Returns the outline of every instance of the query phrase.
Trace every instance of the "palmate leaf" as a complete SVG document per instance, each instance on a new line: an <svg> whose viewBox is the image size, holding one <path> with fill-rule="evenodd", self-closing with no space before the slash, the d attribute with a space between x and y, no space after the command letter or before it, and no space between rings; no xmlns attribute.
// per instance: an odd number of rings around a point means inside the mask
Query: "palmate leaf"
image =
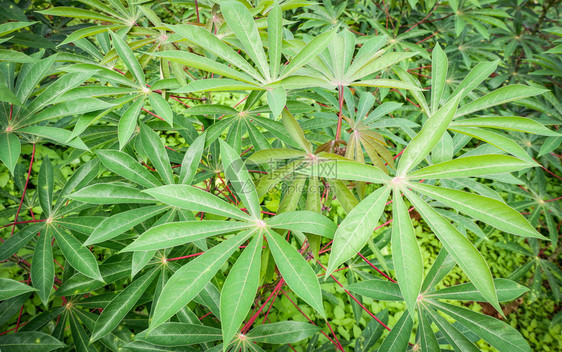
<svg viewBox="0 0 562 352"><path fill-rule="evenodd" d="M203 254L182 267L173 274L166 284L157 301L153 316L150 325L149 332L169 319L194 298L215 275L220 268L228 259L233 252L252 235L253 231L247 231L231 238L208 250Z"/></svg>
<svg viewBox="0 0 562 352"><path fill-rule="evenodd" d="M487 301L499 312L501 312L491 273L487 263L472 243L434 209L412 192L404 188L401 189L429 226L439 239L447 251L467 275L471 281Z"/></svg>
<svg viewBox="0 0 562 352"><path fill-rule="evenodd" d="M319 283L315 273L306 260L284 239L272 231L266 230L266 237L268 241L269 247L281 274L293 292L296 294L317 311L321 316L325 317L325 313L322 301L322 295Z"/></svg>
<svg viewBox="0 0 562 352"><path fill-rule="evenodd" d="M43 303L46 307L53 287L55 272L53 257L53 251L51 245L53 226L48 226L46 230L40 233L33 255L31 270L31 278L34 288L38 289L38 295Z"/></svg>
<svg viewBox="0 0 562 352"><path fill-rule="evenodd" d="M334 241L326 273L326 277L330 274L341 264L359 252L371 236L382 214L390 192L390 187L384 186L372 193L356 206L347 216L339 226L334 236Z"/></svg>
<svg viewBox="0 0 562 352"><path fill-rule="evenodd" d="M220 304L222 333L223 343L226 348L251 308L259 283L259 278L261 263L261 257L263 237L261 233L258 233L246 248L233 266L225 282L221 292Z"/></svg>

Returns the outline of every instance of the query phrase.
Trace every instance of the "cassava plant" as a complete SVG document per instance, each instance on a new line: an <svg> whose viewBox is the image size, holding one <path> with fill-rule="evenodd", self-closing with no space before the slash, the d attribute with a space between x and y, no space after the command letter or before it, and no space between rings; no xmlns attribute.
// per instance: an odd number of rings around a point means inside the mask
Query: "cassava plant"
<svg viewBox="0 0 562 352"><path fill-rule="evenodd" d="M0 184L2 188L0 247L0 350L5 351L414 351L530 351L543 346L524 331L522 321L511 320L521 305L547 301L558 307L562 281L559 236L562 221L560 143L561 106L559 1L376 1L201 1L188 2L97 0L2 2L0 33ZM551 317L549 335L560 337L560 314Z"/></svg>

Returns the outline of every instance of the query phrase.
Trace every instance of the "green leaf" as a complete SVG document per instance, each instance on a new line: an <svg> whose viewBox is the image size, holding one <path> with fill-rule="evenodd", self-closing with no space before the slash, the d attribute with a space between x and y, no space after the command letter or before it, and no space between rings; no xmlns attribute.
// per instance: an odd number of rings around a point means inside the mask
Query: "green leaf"
<svg viewBox="0 0 562 352"><path fill-rule="evenodd" d="M174 184L173 172L170 165L170 161L164 145L157 133L147 126L141 123L140 130L140 135L144 150L149 159L164 181L168 184Z"/></svg>
<svg viewBox="0 0 562 352"><path fill-rule="evenodd" d="M451 125L450 130L464 134L484 141L517 157L522 160L525 160L534 165L537 164L519 144L510 138L502 134L474 127L452 127Z"/></svg>
<svg viewBox="0 0 562 352"><path fill-rule="evenodd" d="M402 352L407 350L409 340L410 336L413 326L413 320L410 316L406 310L402 315L398 321L394 326L388 335L384 340L379 349L380 351L397 352Z"/></svg>
<svg viewBox="0 0 562 352"><path fill-rule="evenodd" d="M173 222L152 227L146 231L122 251L139 251L154 250L168 248L192 242L212 236L221 234L226 234L246 229L253 224L230 221L208 220L206 221L195 221Z"/></svg>
<svg viewBox="0 0 562 352"><path fill-rule="evenodd" d="M535 165L514 157L498 154L488 154L484 155L467 156L431 165L413 172L408 175L408 179L442 179L468 177L479 177L496 174L500 174L517 171L534 166Z"/></svg>
<svg viewBox="0 0 562 352"><path fill-rule="evenodd" d="M247 337L251 339L251 341L256 342L272 344L285 344L294 343L310 337L322 330L318 326L307 323L294 321L284 321L280 322L260 325L248 332Z"/></svg>
<svg viewBox="0 0 562 352"><path fill-rule="evenodd" d="M316 36L301 50L291 59L289 63L282 72L281 75L282 78L286 78L298 69L305 65L318 56L333 40L337 32L336 28Z"/></svg>
<svg viewBox="0 0 562 352"><path fill-rule="evenodd" d="M156 187L161 185L161 182L136 160L129 155L123 152L115 150L106 149L104 150L97 150L96 153L101 162L104 166L118 175L128 180L148 188Z"/></svg>
<svg viewBox="0 0 562 352"><path fill-rule="evenodd" d="M470 127L481 127L499 129L509 130L548 136L560 136L560 133L550 130L539 122L528 118L516 116L491 116L489 117L480 117L460 120L456 120L451 123L451 126Z"/></svg>
<svg viewBox="0 0 562 352"><path fill-rule="evenodd" d="M476 352L480 350L466 337L450 323L443 317L433 310L431 309L425 309L424 311L430 316L435 324L455 351L459 351Z"/></svg>
<svg viewBox="0 0 562 352"><path fill-rule="evenodd" d="M423 262L421 253L407 207L398 189L395 189L393 193L393 219L391 243L393 264L400 290L405 301L411 317L413 317L415 313L416 302L421 290L423 278Z"/></svg>
<svg viewBox="0 0 562 352"><path fill-rule="evenodd" d="M378 279L369 280L361 281L356 283L345 287L350 291L376 300L389 301L402 301L403 299L402 295L399 288L398 284L389 281Z"/></svg>
<svg viewBox="0 0 562 352"><path fill-rule="evenodd" d="M4 261L17 252L30 241L32 237L40 231L43 227L45 223L34 223L18 231L12 236L4 240L4 242L0 246L0 261Z"/></svg>
<svg viewBox="0 0 562 352"><path fill-rule="evenodd" d="M44 126L29 126L24 128L18 129L18 132L25 133L37 136L48 139L54 141L63 145L67 145L75 148L88 151L89 149L79 137L74 138L69 140L73 132L60 128Z"/></svg>
<svg viewBox="0 0 562 352"><path fill-rule="evenodd" d="M328 238L333 238L337 227L329 218L313 211L293 211L291 212L285 212L277 215L267 220L267 225L276 228L307 233L322 236Z"/></svg>
<svg viewBox="0 0 562 352"><path fill-rule="evenodd" d="M108 184L101 183L99 184L95 184L81 189L69 195L69 198L83 202L93 204L112 204L135 203L153 203L155 202L154 198L147 194L141 193L141 190L122 185L108 183Z"/></svg>
<svg viewBox="0 0 562 352"><path fill-rule="evenodd" d="M221 3L221 12L228 26L240 41L242 45L242 48L258 68L262 75L266 80L270 79L269 71L267 61L257 26L252 16L247 8L242 3L235 1L227 1Z"/></svg>
<svg viewBox="0 0 562 352"><path fill-rule="evenodd" d="M442 95L444 90L448 72L448 61L447 56L438 43L434 48L432 52L432 62L431 91L431 113L432 115L436 112L439 107Z"/></svg>
<svg viewBox="0 0 562 352"><path fill-rule="evenodd" d="M73 115L78 115L95 111L108 109L114 107L115 104L106 102L102 100L94 98L80 98L61 102L42 110L31 117L26 119L26 124L36 123L62 117Z"/></svg>
<svg viewBox="0 0 562 352"><path fill-rule="evenodd" d="M240 84L258 88L256 80L249 75L242 72L237 71L230 67L214 60L185 51L174 50L172 51L163 51L155 53L150 53L150 55L168 60L188 67L192 67L217 74L218 75L234 79L235 80L219 79L212 80L215 84L229 82L232 84ZM193 87L195 89L199 89L202 87L198 84L206 84L204 83L210 79L192 81L189 86ZM178 92L186 92L187 87L182 87L174 91ZM196 106L191 108L198 108Z"/></svg>
<svg viewBox="0 0 562 352"><path fill-rule="evenodd" d="M347 215L339 226L334 236L334 240L328 266L326 272L326 277L330 274L341 264L355 255L360 251L370 238L382 214L390 192L390 187L385 186L378 189L372 193L361 202Z"/></svg>
<svg viewBox="0 0 562 352"><path fill-rule="evenodd" d="M302 157L307 155L307 153L302 151L292 149L282 148L270 148L272 149L261 150L254 153L246 160L246 164L257 164L272 163L277 160L281 160Z"/></svg>
<svg viewBox="0 0 562 352"><path fill-rule="evenodd" d="M277 118L281 113L285 106L287 98L285 89L282 87L277 87L267 91L267 102L272 112L273 118Z"/></svg>
<svg viewBox="0 0 562 352"><path fill-rule="evenodd" d="M47 352L67 346L64 343L45 333L36 331L26 331L24 332L20 332L16 334L7 334L0 336L0 350L8 352Z"/></svg>
<svg viewBox="0 0 562 352"><path fill-rule="evenodd" d="M432 328L431 323L428 318L423 309L419 309L418 313L419 320L418 331L416 335L419 336L419 341L422 351L440 351L439 344Z"/></svg>
<svg viewBox="0 0 562 352"><path fill-rule="evenodd" d="M203 134L196 138L194 142L190 146L185 153L184 157L181 164L180 183L188 185L192 183L197 171L197 169L201 161L203 152L205 147L206 131Z"/></svg>
<svg viewBox="0 0 562 352"><path fill-rule="evenodd" d="M241 199L251 215L256 219L261 219L261 210L260 203L256 189L252 179L243 162L240 157L232 147L227 143L220 139L220 151L223 167L227 178L235 189L236 193Z"/></svg>
<svg viewBox="0 0 562 352"><path fill-rule="evenodd" d="M203 190L187 185L167 185L150 189L143 191L158 200L166 204L185 209L199 212L203 212L238 219L244 221L249 221L253 219L250 216L231 204Z"/></svg>
<svg viewBox="0 0 562 352"><path fill-rule="evenodd" d="M50 161L48 157L45 157L42 162L38 177L38 188L39 202L43 211L46 217L50 216L51 212L53 196L54 182L54 178L52 166Z"/></svg>
<svg viewBox="0 0 562 352"><path fill-rule="evenodd" d="M282 56L282 43L283 39L282 30L282 23L283 19L282 14L282 9L276 1L268 15L268 41L269 45L268 49L270 73L272 79L277 79L279 72L280 64Z"/></svg>
<svg viewBox="0 0 562 352"><path fill-rule="evenodd" d="M148 96L150 104L155 113L158 115L172 127L173 127L173 113L171 108L168 102L159 94L153 92L149 92Z"/></svg>
<svg viewBox="0 0 562 352"><path fill-rule="evenodd" d="M21 152L21 145L18 137L13 133L3 132L5 133L0 133L0 159L8 169L13 175L13 173Z"/></svg>
<svg viewBox="0 0 562 352"><path fill-rule="evenodd" d="M282 109L282 120L286 130L290 135L298 144L302 149L304 151L309 154L313 152L311 143L304 137L304 133L302 129L296 120L293 116L287 109Z"/></svg>
<svg viewBox="0 0 562 352"><path fill-rule="evenodd" d="M0 86L0 101L15 105L21 107L23 107L21 102L19 101L17 97L8 87L1 85Z"/></svg>
<svg viewBox="0 0 562 352"><path fill-rule="evenodd" d="M460 100L460 94L455 97L444 105L425 122L420 131L410 142L404 151L400 159L397 170L397 176L403 177L413 168L421 162L431 151L439 141L449 125L453 118Z"/></svg>
<svg viewBox="0 0 562 352"><path fill-rule="evenodd" d="M451 94L449 97L453 97L457 96L457 94L461 93L461 99L465 97L477 87L488 77L495 71L500 60L494 60L496 61L484 62L480 62L467 74L463 80Z"/></svg>
<svg viewBox="0 0 562 352"><path fill-rule="evenodd" d="M91 341L95 341L108 334L116 328L123 319L135 305L145 291L160 272L159 268L155 268L130 284L122 291L105 307L97 320L91 337Z"/></svg>
<svg viewBox="0 0 562 352"><path fill-rule="evenodd" d="M145 80L144 72L142 67L129 46L120 36L110 31L110 34L113 40L115 50L132 75L137 81L139 83L140 87L144 89L146 85Z"/></svg>
<svg viewBox="0 0 562 352"><path fill-rule="evenodd" d="M68 314L70 315L70 319L69 323L71 331L73 346L77 352L96 352L97 350L94 346L89 344L89 339L87 334L83 327L80 323L77 317L73 314Z"/></svg>
<svg viewBox="0 0 562 352"><path fill-rule="evenodd" d="M159 205L138 208L122 212L111 216L102 221L94 230L83 245L86 246L106 241L111 239L121 234L139 224L161 213L170 207Z"/></svg>
<svg viewBox="0 0 562 352"><path fill-rule="evenodd" d="M57 16L88 19L96 20L106 22L114 23L118 22L115 18L96 12L74 7L58 6L60 7L55 7L45 10L36 12L44 15Z"/></svg>
<svg viewBox="0 0 562 352"><path fill-rule="evenodd" d="M213 54L225 60L234 66L239 68L255 79L261 81L260 75L242 56L238 54L230 47L216 36L210 33L206 28L192 25L167 25L168 28L189 41L203 48Z"/></svg>
<svg viewBox="0 0 562 352"><path fill-rule="evenodd" d="M423 296L428 298L447 299L466 301L471 301L484 302L485 300L472 283L461 284L444 288L432 293ZM499 278L500 279L494 279L494 283L498 297L499 302L506 302L511 301L519 297L530 290L526 287L521 285L511 280Z"/></svg>
<svg viewBox="0 0 562 352"><path fill-rule="evenodd" d="M58 245L62 252L68 264L69 264L75 269L86 276L103 282L103 279L100 273L96 258L88 248L82 246L82 244L71 235L67 233L63 233L57 226L48 227L53 230L54 236Z"/></svg>
<svg viewBox="0 0 562 352"><path fill-rule="evenodd" d="M154 330L158 326L165 322L191 301L205 286L215 275L220 268L238 247L248 239L253 232L247 231L247 232L237 235L208 250L202 255L183 266L172 275L166 284L158 299L150 325L150 330Z"/></svg>
<svg viewBox="0 0 562 352"><path fill-rule="evenodd" d="M308 263L297 250L296 250L283 238L272 231L266 230L266 236L270 250L273 255L279 271L293 292L318 312L322 317L326 317L322 301L322 295L320 285L314 271Z"/></svg>
<svg viewBox="0 0 562 352"><path fill-rule="evenodd" d="M544 240L549 240L540 234L528 221L524 216L503 202L498 200L467 192L446 188L417 183L412 183L410 187L419 192L443 203L488 225L490 225L502 231L524 237L537 238Z"/></svg>
<svg viewBox="0 0 562 352"><path fill-rule="evenodd" d="M144 341L160 346L166 346L170 347L177 346L184 346L196 344L200 344L208 342L217 341L221 339L221 333L220 329L203 325L194 324L179 322L168 322L161 325L152 330L148 335L141 334L137 337ZM169 349L164 350L169 351Z"/></svg>
<svg viewBox="0 0 562 352"><path fill-rule="evenodd" d="M541 94L550 91L546 89L527 86L515 84L499 88L469 103L458 109L454 117L457 118L463 116L498 105L517 100Z"/></svg>
<svg viewBox="0 0 562 352"><path fill-rule="evenodd" d="M37 289L30 286L26 284L10 279L6 278L0 278L0 300L3 301L16 296L29 292L37 291Z"/></svg>
<svg viewBox="0 0 562 352"><path fill-rule="evenodd" d="M44 306L47 306L53 286L55 273L53 258L53 253L51 245L53 227L50 226L40 234L33 253L31 269L31 278L33 285L38 291L38 295Z"/></svg>
<svg viewBox="0 0 562 352"><path fill-rule="evenodd" d="M497 310L501 312L496 293L492 276L487 263L472 243L434 209L420 198L404 187L402 190L409 200L439 239L443 246L454 259L485 299Z"/></svg>
<svg viewBox="0 0 562 352"><path fill-rule="evenodd" d="M531 350L528 343L518 331L506 323L498 319L472 311L463 307L454 306L443 302L429 301L430 304L453 318L474 333L500 351L511 351L530 352Z"/></svg>
<svg viewBox="0 0 562 352"><path fill-rule="evenodd" d="M222 289L220 299L221 322L223 342L224 346L228 345L238 330L251 308L258 288L261 263L262 241L263 236L259 232L244 250L231 269Z"/></svg>
<svg viewBox="0 0 562 352"><path fill-rule="evenodd" d="M118 137L120 150L124 147L132 136L137 125L139 114L140 116L141 109L144 103L144 98L139 97L127 108L119 120L118 127Z"/></svg>

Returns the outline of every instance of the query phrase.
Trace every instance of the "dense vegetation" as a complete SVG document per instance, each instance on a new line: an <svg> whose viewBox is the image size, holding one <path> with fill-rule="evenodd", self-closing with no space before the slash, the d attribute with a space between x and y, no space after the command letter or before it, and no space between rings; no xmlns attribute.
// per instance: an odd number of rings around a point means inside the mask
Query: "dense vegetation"
<svg viewBox="0 0 562 352"><path fill-rule="evenodd" d="M0 3L0 271L0 350L5 351L452 351L554 351L562 349L560 226L562 222L561 197L562 43L561 0L408 1L206 0L134 1L106 0L21 1Z"/></svg>

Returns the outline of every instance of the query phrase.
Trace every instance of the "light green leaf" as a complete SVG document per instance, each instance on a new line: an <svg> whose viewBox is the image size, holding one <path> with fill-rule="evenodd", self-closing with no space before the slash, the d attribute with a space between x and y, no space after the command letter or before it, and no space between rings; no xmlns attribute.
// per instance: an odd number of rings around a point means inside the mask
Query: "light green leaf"
<svg viewBox="0 0 562 352"><path fill-rule="evenodd" d="M239 68L260 82L262 79L259 74L242 56L238 54L230 47L216 36L210 33L206 28L193 25L167 25L168 28L189 41L203 48L213 54L225 60L234 66Z"/></svg>
<svg viewBox="0 0 562 352"><path fill-rule="evenodd" d="M295 249L283 238L272 231L266 230L266 236L270 249L279 270L284 279L293 292L318 312L321 316L325 317L325 313L322 301L322 295L320 285L314 271L309 264L296 249Z"/></svg>
<svg viewBox="0 0 562 352"><path fill-rule="evenodd" d="M388 335L384 340L379 349L380 351L397 352L402 352L407 350L408 345L410 336L413 326L413 320L410 316L406 310L402 315L396 324L392 328L392 329Z"/></svg>
<svg viewBox="0 0 562 352"><path fill-rule="evenodd" d="M168 184L174 184L173 172L170 165L170 161L164 145L158 134L149 127L141 123L140 130L140 135L144 150L149 159L164 181Z"/></svg>
<svg viewBox="0 0 562 352"><path fill-rule="evenodd" d="M82 244L70 234L64 232L56 226L50 226L49 228L53 231L55 239L67 262L69 264L75 269L86 276L103 282L103 279L100 273L96 258L88 248L82 246Z"/></svg>
<svg viewBox="0 0 562 352"><path fill-rule="evenodd" d="M93 331L92 332L91 341L95 341L108 334L116 328L123 319L134 307L142 295L160 272L159 268L155 268L130 284L123 290L105 307L97 320Z"/></svg>
<svg viewBox="0 0 562 352"><path fill-rule="evenodd" d="M144 72L142 67L129 46L120 36L110 31L110 34L113 40L114 47L119 57L126 66L131 74L136 79L142 89L146 87Z"/></svg>
<svg viewBox="0 0 562 352"><path fill-rule="evenodd" d="M550 130L539 122L529 118L514 116L492 116L488 117L480 117L460 120L456 120L451 123L451 126L470 127L482 127L498 129L502 129L535 134L549 136L560 136L560 133Z"/></svg>
<svg viewBox="0 0 562 352"><path fill-rule="evenodd" d="M522 147L516 142L510 138L502 134L483 129L472 127L454 127L450 126L450 130L464 134L481 140L493 145L498 148L517 157L522 160L525 160L532 164L537 165L536 163Z"/></svg>
<svg viewBox="0 0 562 352"><path fill-rule="evenodd" d="M102 242L109 240L121 234L135 226L161 213L170 208L165 206L157 205L155 206L151 206L138 208L122 212L111 216L102 221L94 230L87 240L82 244L85 246Z"/></svg>
<svg viewBox="0 0 562 352"><path fill-rule="evenodd" d="M341 264L352 257L363 248L371 236L382 214L390 192L390 187L385 186L378 189L372 193L356 206L345 218L339 226L335 234L326 274L327 277L330 274Z"/></svg>
<svg viewBox="0 0 562 352"><path fill-rule="evenodd" d="M443 302L438 302L431 300L430 304L453 318L457 321L500 351L507 351L530 352L531 350L528 343L518 331L506 323L498 319L472 311L463 307L454 306Z"/></svg>
<svg viewBox="0 0 562 352"><path fill-rule="evenodd" d="M184 347L184 351L197 351L194 349L185 350L185 346L196 344L200 344L208 342L217 341L221 339L221 333L220 329L204 325L179 322L168 322L161 325L152 330L148 335L141 334L137 337L144 341L160 346L164 346L168 347L179 346ZM165 351L176 351L166 348Z"/></svg>
<svg viewBox="0 0 562 352"><path fill-rule="evenodd" d="M272 118L276 119L281 113L285 106L287 98L285 89L282 87L277 87L267 91L267 102L272 112Z"/></svg>
<svg viewBox="0 0 562 352"><path fill-rule="evenodd" d="M158 299L150 325L150 330L154 330L158 326L165 322L191 301L205 286L215 275L216 273L238 247L248 239L253 232L248 231L229 239L210 249L200 256L183 266L172 275L166 284Z"/></svg>
<svg viewBox="0 0 562 352"><path fill-rule="evenodd" d="M313 211L308 211L300 210L302 211L283 212L267 220L267 225L276 228L307 233L321 236L329 238L333 238L337 227L329 218Z"/></svg>
<svg viewBox="0 0 562 352"><path fill-rule="evenodd" d="M302 149L304 151L309 154L313 152L311 143L304 137L304 133L302 129L296 120L293 116L287 109L282 109L282 120L286 130L290 135L293 139Z"/></svg>
<svg viewBox="0 0 562 352"><path fill-rule="evenodd" d="M515 84L499 88L463 106L456 111L455 118L457 118L466 115L498 105L517 100L533 96L542 94L550 90Z"/></svg>
<svg viewBox="0 0 562 352"><path fill-rule="evenodd" d="M139 97L127 108L119 120L118 125L118 137L120 150L124 147L132 136L137 125L139 114L140 116L141 109L144 103L144 98Z"/></svg>
<svg viewBox="0 0 562 352"><path fill-rule="evenodd" d="M203 152L205 147L206 131L203 134L196 138L194 142L190 146L185 153L184 157L181 164L180 183L190 185L195 177L198 167L201 161Z"/></svg>
<svg viewBox="0 0 562 352"><path fill-rule="evenodd" d="M419 320L418 331L416 335L419 336L419 342L421 346L422 351L441 351L440 347L434 332L431 326L431 323L423 309L419 309L418 314Z"/></svg>
<svg viewBox="0 0 562 352"><path fill-rule="evenodd" d="M419 213L439 239L443 246L454 259L485 299L497 310L501 312L496 293L492 276L487 263L472 243L434 209L416 195L404 187L402 190Z"/></svg>
<svg viewBox="0 0 562 352"><path fill-rule="evenodd" d="M499 60L487 62L481 62L476 65L465 77L461 83L456 87L449 97L454 97L460 93L461 95L461 99L465 97L484 81L488 77L494 72L497 67Z"/></svg>
<svg viewBox="0 0 562 352"><path fill-rule="evenodd" d="M252 16L247 8L242 3L235 1L227 1L221 3L221 12L228 26L239 40L242 45L242 48L258 68L262 75L266 80L270 79L269 71L267 61L257 26Z"/></svg>
<svg viewBox="0 0 562 352"><path fill-rule="evenodd" d="M431 151L439 141L446 130L453 118L460 100L460 95L454 98L444 105L425 122L420 131L410 142L404 151L400 159L397 170L398 177L404 177L406 173L420 163Z"/></svg>
<svg viewBox="0 0 562 352"><path fill-rule="evenodd" d="M252 220L252 217L242 211L233 205L203 190L187 185L167 185L143 191L163 203L184 209L201 212L207 212L218 215L238 219L244 221Z"/></svg>
<svg viewBox="0 0 562 352"><path fill-rule="evenodd" d="M44 306L47 306L50 294L52 290L54 281L55 271L53 259L53 254L51 244L53 227L50 226L40 234L33 253L31 269L31 278L34 288L38 289L38 295Z"/></svg>
<svg viewBox="0 0 562 352"><path fill-rule="evenodd" d="M96 184L81 189L69 195L69 198L83 202L93 204L112 204L135 203L153 203L155 202L154 198L147 194L141 193L141 190L122 185L114 184L107 184L102 183Z"/></svg>
<svg viewBox="0 0 562 352"><path fill-rule="evenodd" d="M159 225L151 228L146 231L130 245L126 247L123 251L138 251L155 250L177 246L195 241L212 236L226 234L246 229L253 224L230 221L208 220L206 221L195 221L173 222Z"/></svg>
<svg viewBox="0 0 562 352"><path fill-rule="evenodd" d="M455 351L472 352L478 352L479 350L474 344L442 316L432 309L425 309L424 311L430 316L435 324Z"/></svg>
<svg viewBox="0 0 562 352"><path fill-rule="evenodd" d="M283 20L281 7L276 1L268 15L268 39L269 45L268 49L270 73L272 79L276 79L278 77L282 53L282 43L283 39L282 32L282 22Z"/></svg>
<svg viewBox="0 0 562 352"><path fill-rule="evenodd" d="M544 240L549 240L540 234L528 221L524 216L503 202L476 194L447 188L417 183L413 183L409 186L415 190L447 205L488 225L490 225L502 231L524 237L537 238Z"/></svg>
<svg viewBox="0 0 562 352"><path fill-rule="evenodd" d="M21 152L21 144L18 137L13 133L3 132L5 133L0 133L0 159L9 170L13 175L13 173Z"/></svg>
<svg viewBox="0 0 562 352"><path fill-rule="evenodd" d="M161 185L161 182L136 160L131 157L130 155L120 151L114 150L106 149L104 150L97 150L96 153L102 164L111 171L127 180L148 188L156 187Z"/></svg>
<svg viewBox="0 0 562 352"><path fill-rule="evenodd" d="M345 287L350 291L375 300L388 301L402 301L403 299L402 295L399 288L398 284L389 281L378 279L369 280L361 281Z"/></svg>
<svg viewBox="0 0 562 352"><path fill-rule="evenodd" d="M36 11L44 15L57 16L77 18L89 19L112 23L121 22L114 18L103 14L98 12L86 10L81 8L60 6L51 8L41 11Z"/></svg>
<svg viewBox="0 0 562 352"><path fill-rule="evenodd" d="M441 98L444 90L448 72L448 61L447 56L437 43L432 52L432 62L431 91L431 113L432 115L436 112L439 107Z"/></svg>
<svg viewBox="0 0 562 352"><path fill-rule="evenodd" d="M256 342L272 344L288 344L297 342L312 336L321 331L320 327L305 322L289 321L280 322L260 325L251 330L247 335L253 342Z"/></svg>
<svg viewBox="0 0 562 352"><path fill-rule="evenodd" d="M172 127L173 127L173 113L171 108L168 102L159 94L153 92L149 92L148 96L150 104L155 113L158 115Z"/></svg>
<svg viewBox="0 0 562 352"><path fill-rule="evenodd" d="M318 56L332 41L336 34L336 28L331 30L323 33L315 37L301 50L291 59L289 63L282 72L281 75L282 78L286 78L298 69L305 65Z"/></svg>
<svg viewBox="0 0 562 352"><path fill-rule="evenodd" d="M447 287L426 295L423 297L441 299L448 299L466 301L471 301L484 302L485 300L472 283L465 283L458 285ZM511 280L501 278L497 279L494 279L495 288L500 302L509 302L519 297L530 290L526 287L521 285Z"/></svg>
<svg viewBox="0 0 562 352"><path fill-rule="evenodd" d="M228 345L238 330L248 313L253 303L259 283L259 278L261 263L262 241L263 236L259 232L244 250L231 269L222 289L220 299L221 322L223 342L224 346Z"/></svg>
<svg viewBox="0 0 562 352"><path fill-rule="evenodd" d="M408 179L441 179L471 177L479 177L488 175L499 174L517 171L534 166L528 162L514 157L498 154L480 155L463 157L435 164L429 166L415 171L408 175Z"/></svg>
<svg viewBox="0 0 562 352"><path fill-rule="evenodd" d="M407 306L410 316L414 317L417 298L421 290L423 279L423 262L421 253L407 207L398 189L395 189L393 193L393 219L391 243L393 264L400 290Z"/></svg>
<svg viewBox="0 0 562 352"><path fill-rule="evenodd" d="M243 162L237 152L227 143L221 139L219 139L220 145L220 152L224 171L227 178L230 182L243 203L247 208L249 213L256 219L261 219L261 210L260 203L256 189L252 179Z"/></svg>

